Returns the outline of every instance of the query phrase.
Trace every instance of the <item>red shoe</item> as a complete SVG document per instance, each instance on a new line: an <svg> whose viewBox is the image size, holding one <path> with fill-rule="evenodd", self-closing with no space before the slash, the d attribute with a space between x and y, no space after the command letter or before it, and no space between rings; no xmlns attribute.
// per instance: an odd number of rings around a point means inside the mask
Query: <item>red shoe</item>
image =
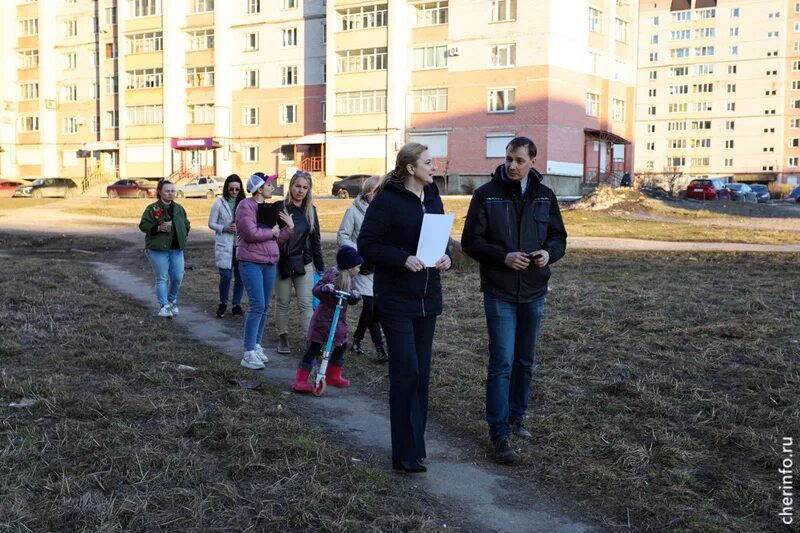
<svg viewBox="0 0 800 533"><path fill-rule="evenodd" d="M331 365L327 367L326 376L326 380L327 384L333 386L341 388L345 388L350 386L350 381L342 377L342 366L337 366Z"/></svg>
<svg viewBox="0 0 800 533"><path fill-rule="evenodd" d="M308 382L308 380L310 373L309 371L302 368L298 368L296 372L295 380L292 386L292 390L295 392L304 393L308 393L312 392L312 386Z"/></svg>

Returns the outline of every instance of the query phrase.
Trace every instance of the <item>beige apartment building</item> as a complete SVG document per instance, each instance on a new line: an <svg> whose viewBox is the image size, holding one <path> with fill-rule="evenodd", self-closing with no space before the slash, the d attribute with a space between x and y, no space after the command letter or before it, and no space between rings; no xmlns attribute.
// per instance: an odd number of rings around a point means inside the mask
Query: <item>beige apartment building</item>
<svg viewBox="0 0 800 533"><path fill-rule="evenodd" d="M737 181L796 184L800 175L800 2L779 0L643 0L640 6L639 21L636 126L636 171L681 176L681 183L696 177L732 176Z"/></svg>

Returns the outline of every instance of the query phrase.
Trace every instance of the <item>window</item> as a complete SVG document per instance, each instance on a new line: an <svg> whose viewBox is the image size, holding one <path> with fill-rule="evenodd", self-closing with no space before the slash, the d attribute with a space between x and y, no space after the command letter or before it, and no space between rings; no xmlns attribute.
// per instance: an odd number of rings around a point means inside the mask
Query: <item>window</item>
<svg viewBox="0 0 800 533"><path fill-rule="evenodd" d="M690 148L711 148L711 138L693 138L690 142Z"/></svg>
<svg viewBox="0 0 800 533"><path fill-rule="evenodd" d="M73 52L67 53L62 54L62 68L66 70L71 69L75 69L77 66L77 54Z"/></svg>
<svg viewBox="0 0 800 533"><path fill-rule="evenodd" d="M89 98L95 100L99 99L100 95L100 92L99 85L95 82L90 83Z"/></svg>
<svg viewBox="0 0 800 533"><path fill-rule="evenodd" d="M61 87L61 98L62 102L78 102L78 89L77 85L72 84Z"/></svg>
<svg viewBox="0 0 800 533"><path fill-rule="evenodd" d="M77 117L64 117L62 123L62 132L65 134L76 134L78 131L78 121Z"/></svg>
<svg viewBox="0 0 800 533"><path fill-rule="evenodd" d="M612 120L620 122L625 122L626 118L626 102L623 100L614 98L612 101Z"/></svg>
<svg viewBox="0 0 800 533"><path fill-rule="evenodd" d="M242 150L243 150L243 154L242 158L243 162L248 163L255 163L259 161L259 146L244 146Z"/></svg>
<svg viewBox="0 0 800 533"><path fill-rule="evenodd" d="M729 47L729 55L733 56L737 56L738 54L738 45L734 45Z"/></svg>
<svg viewBox="0 0 800 533"><path fill-rule="evenodd" d="M800 80L793 80L791 85L791 89L794 90L800 90Z"/></svg>
<svg viewBox="0 0 800 533"><path fill-rule="evenodd" d="M691 12L687 10L688 11L682 11L672 12L672 22L683 22L691 20Z"/></svg>
<svg viewBox="0 0 800 533"><path fill-rule="evenodd" d="M684 66L680 67L670 67L669 74L670 77L679 77L688 75L689 70L687 66Z"/></svg>
<svg viewBox="0 0 800 533"><path fill-rule="evenodd" d="M653 34L655 35L652 35L650 40L650 44L658 44L659 40L659 38L658 34Z"/></svg>
<svg viewBox="0 0 800 533"><path fill-rule="evenodd" d="M35 132L39 131L39 119L38 115L33 115L31 116L20 116L18 119L18 132Z"/></svg>
<svg viewBox="0 0 800 533"><path fill-rule="evenodd" d="M701 64L697 65L694 65L692 69L694 74L699 75L706 75L714 73L714 64Z"/></svg>
<svg viewBox="0 0 800 533"><path fill-rule="evenodd" d="M515 88L499 88L497 89L490 89L488 92L488 113L506 113L515 111Z"/></svg>
<svg viewBox="0 0 800 533"><path fill-rule="evenodd" d="M214 49L214 29L206 29L190 32L189 35L189 49L193 51L197 50Z"/></svg>
<svg viewBox="0 0 800 533"><path fill-rule="evenodd" d="M161 15L162 11L162 0L126 0L128 18L134 18L158 15Z"/></svg>
<svg viewBox="0 0 800 533"><path fill-rule="evenodd" d="M656 26L658 26L660 22L660 20L659 16L652 16L650 20L651 25Z"/></svg>
<svg viewBox="0 0 800 533"><path fill-rule="evenodd" d="M321 102L321 112L322 120L323 124L326 123L327 106L325 101Z"/></svg>
<svg viewBox="0 0 800 533"><path fill-rule="evenodd" d="M296 9L298 6L298 0L281 0L281 10Z"/></svg>
<svg viewBox="0 0 800 533"><path fill-rule="evenodd" d="M655 89L649 89L648 92L648 96L651 97L656 97L657 95L657 90Z"/></svg>
<svg viewBox="0 0 800 533"><path fill-rule="evenodd" d="M490 22L504 22L516 20L516 0L489 0L489 16Z"/></svg>
<svg viewBox="0 0 800 533"><path fill-rule="evenodd" d="M159 51L163 50L163 36L161 31L155 32L140 33L126 36L126 41L127 53L132 54L147 53Z"/></svg>
<svg viewBox="0 0 800 533"><path fill-rule="evenodd" d="M24 50L19 52L19 68L24 69L31 68L35 68L39 66L39 54L38 49L34 49L30 50Z"/></svg>
<svg viewBox="0 0 800 533"><path fill-rule="evenodd" d="M344 73L365 71L384 70L387 68L387 48L377 48L354 50L349 50L337 53L337 73Z"/></svg>
<svg viewBox="0 0 800 533"><path fill-rule="evenodd" d="M655 164L653 160L647 160L646 163L646 167L647 169L652 170L655 168Z"/></svg>
<svg viewBox="0 0 800 533"><path fill-rule="evenodd" d="M359 91L336 93L336 114L339 115L376 113L384 113L386 110L386 90L376 90L372 91Z"/></svg>
<svg viewBox="0 0 800 533"><path fill-rule="evenodd" d="M729 28L729 36L733 37L737 37L741 34L740 33L739 27L733 27Z"/></svg>
<svg viewBox="0 0 800 533"><path fill-rule="evenodd" d="M259 88L259 70L245 70L244 73L244 88Z"/></svg>
<svg viewBox="0 0 800 533"><path fill-rule="evenodd" d="M669 88L669 94L671 95L684 94L688 94L688 84L683 84L685 85L670 85Z"/></svg>
<svg viewBox="0 0 800 533"><path fill-rule="evenodd" d="M710 164L710 158L708 157L692 157L691 160L691 166L709 166Z"/></svg>
<svg viewBox="0 0 800 533"><path fill-rule="evenodd" d="M705 83L701 84L692 84L692 93L708 93L713 92L713 83Z"/></svg>
<svg viewBox="0 0 800 533"><path fill-rule="evenodd" d="M259 107L255 106L247 106L243 108L242 119L242 124L246 126L255 126L259 124Z"/></svg>
<svg viewBox="0 0 800 533"><path fill-rule="evenodd" d="M711 129L711 121L709 120L702 120L700 121L692 121L691 124L691 129L694 130L698 130Z"/></svg>
<svg viewBox="0 0 800 533"><path fill-rule="evenodd" d="M724 161L724 166L728 167L732 167L733 165L733 158L725 158Z"/></svg>
<svg viewBox="0 0 800 533"><path fill-rule="evenodd" d="M619 59L615 59L614 64L613 79L617 81L621 81L623 82L627 81L627 63Z"/></svg>
<svg viewBox="0 0 800 533"><path fill-rule="evenodd" d="M689 40L691 37L691 30L687 29L672 31L670 35L671 40Z"/></svg>
<svg viewBox="0 0 800 533"><path fill-rule="evenodd" d="M800 22L794 22L793 27L793 31L796 32L800 32Z"/></svg>
<svg viewBox="0 0 800 533"><path fill-rule="evenodd" d="M736 7L737 8L731 8L730 13L730 17L733 18L738 18L740 14L740 8Z"/></svg>
<svg viewBox="0 0 800 533"><path fill-rule="evenodd" d="M770 38L779 38L780 34L780 32L778 31L769 31L767 35L769 39Z"/></svg>
<svg viewBox="0 0 800 533"><path fill-rule="evenodd" d="M714 54L714 46L705 46L703 47L696 47L695 50L695 56L713 56Z"/></svg>
<svg viewBox="0 0 800 533"><path fill-rule="evenodd" d="M588 19L589 31L596 32L602 32L602 12L594 8L589 7L588 15Z"/></svg>
<svg viewBox="0 0 800 533"><path fill-rule="evenodd" d="M72 37L77 36L78 31L78 27L77 20L68 20L63 22L63 33L64 37Z"/></svg>
<svg viewBox="0 0 800 533"><path fill-rule="evenodd" d="M800 100L795 99L790 101L790 108L795 109L800 109ZM765 110L765 114L769 114L767 110ZM775 110L771 110L773 115Z"/></svg>
<svg viewBox="0 0 800 533"><path fill-rule="evenodd" d="M106 123L105 128L118 128L119 126L118 115L118 111L114 110L115 111L106 111L105 115L106 117Z"/></svg>
<svg viewBox="0 0 800 533"><path fill-rule="evenodd" d="M628 31L629 26L628 22L618 18L615 18L615 38L616 40L624 43L628 42Z"/></svg>
<svg viewBox="0 0 800 533"><path fill-rule="evenodd" d="M669 157L671 158L667 158L667 166L674 167L681 167L685 166L685 157Z"/></svg>
<svg viewBox="0 0 800 533"><path fill-rule="evenodd" d="M418 70L422 69L445 68L447 65L447 47L443 45L439 46L433 46L421 48L416 48L413 50L414 60L414 69Z"/></svg>
<svg viewBox="0 0 800 533"><path fill-rule="evenodd" d="M39 84L35 82L31 82L29 83L23 83L19 85L19 100L33 100L39 98Z"/></svg>
<svg viewBox="0 0 800 533"><path fill-rule="evenodd" d="M800 138L790 138L788 144L789 147L794 148L800 147ZM764 151L767 151L765 147Z"/></svg>
<svg viewBox="0 0 800 533"><path fill-rule="evenodd" d="M670 149L685 149L686 147L686 139L668 139L667 144Z"/></svg>
<svg viewBox="0 0 800 533"><path fill-rule="evenodd" d="M103 11L104 15L103 16L103 23L106 25L113 25L117 24L117 6L111 7L105 7Z"/></svg>
<svg viewBox="0 0 800 533"><path fill-rule="evenodd" d="M772 128L764 128L764 133L775 133L775 129L774 127Z"/></svg>
<svg viewBox="0 0 800 533"><path fill-rule="evenodd" d="M244 34L244 43L243 47L244 51L255 51L259 50L259 32L250 32Z"/></svg>
<svg viewBox="0 0 800 533"><path fill-rule="evenodd" d="M282 48L297 47L297 27L292 27L290 28L282 28Z"/></svg>
<svg viewBox="0 0 800 533"><path fill-rule="evenodd" d="M707 38L711 38L715 37L715 27L706 27L704 28L699 28L695 29L694 37L697 39Z"/></svg>
<svg viewBox="0 0 800 533"><path fill-rule="evenodd" d="M413 112L421 113L432 112L443 112L448 110L448 90L445 88L438 88L436 89L426 89L414 90L412 94L413 102Z"/></svg>
<svg viewBox="0 0 800 533"><path fill-rule="evenodd" d="M141 105L139 106L130 106L126 107L127 124L130 126L145 125L163 124L163 105Z"/></svg>
<svg viewBox="0 0 800 533"><path fill-rule="evenodd" d="M728 65L728 73L731 74L736 74L737 72L737 65Z"/></svg>
<svg viewBox="0 0 800 533"><path fill-rule="evenodd" d="M788 166L792 166L794 167L798 166L798 163L800 160L797 156L793 156L795 157L789 157L788 160Z"/></svg>
<svg viewBox="0 0 800 533"><path fill-rule="evenodd" d="M490 46L489 51L489 68L513 67L515 64L515 57L516 45L513 43L507 43L505 44L498 44Z"/></svg>
<svg viewBox="0 0 800 533"><path fill-rule="evenodd" d="M701 9L696 11L697 18L700 20L714 19L716 16L716 10L713 8L709 8L707 9Z"/></svg>
<svg viewBox="0 0 800 533"><path fill-rule="evenodd" d="M292 86L298 84L298 68L295 64L291 66L282 66L282 72L281 85L286 86Z"/></svg>
<svg viewBox="0 0 800 533"><path fill-rule="evenodd" d="M92 123L91 127L93 133L98 133L100 130L100 117L96 115L92 117Z"/></svg>
<svg viewBox="0 0 800 533"><path fill-rule="evenodd" d="M118 76L105 77L105 94L118 94Z"/></svg>
<svg viewBox="0 0 800 533"><path fill-rule="evenodd" d="M202 13L214 11L214 0L191 0L191 13Z"/></svg>
<svg viewBox="0 0 800 533"><path fill-rule="evenodd" d="M417 27L444 24L448 23L449 15L449 0L442 0L438 1L430 1L414 5L416 12L415 23Z"/></svg>
<svg viewBox="0 0 800 533"><path fill-rule="evenodd" d="M153 69L145 69L130 71L126 71L126 89L130 90L150 88L154 88L163 86L163 69L159 68L155 68Z"/></svg>
<svg viewBox="0 0 800 533"><path fill-rule="evenodd" d="M693 112L708 112L712 111L712 102L693 102L691 106Z"/></svg>
<svg viewBox="0 0 800 533"><path fill-rule="evenodd" d="M600 95L594 93L586 92L586 107L585 111L586 115L591 116L599 116L600 110Z"/></svg>
<svg viewBox="0 0 800 533"><path fill-rule="evenodd" d="M205 67L196 67L187 69L187 87L195 87L214 86L214 66L207 66Z"/></svg>
<svg viewBox="0 0 800 533"><path fill-rule="evenodd" d="M256 14L260 13L261 9L261 0L245 0L245 8L247 14Z"/></svg>
<svg viewBox="0 0 800 533"><path fill-rule="evenodd" d="M648 124L647 127L647 133L655 133L656 129L656 125L654 124Z"/></svg>
<svg viewBox="0 0 800 533"><path fill-rule="evenodd" d="M647 142L646 145L646 149L649 151L654 151L656 146L656 143L654 142Z"/></svg>
<svg viewBox="0 0 800 533"><path fill-rule="evenodd" d="M762 151L765 152L774 152L774 147L763 147Z"/></svg>
<svg viewBox="0 0 800 533"><path fill-rule="evenodd" d="M726 121L725 128L727 130L734 130L735 128L735 121L731 120L730 121Z"/></svg>
<svg viewBox="0 0 800 533"><path fill-rule="evenodd" d="M668 125L668 131L685 131L687 125L685 121L677 121L675 122L669 122Z"/></svg>
<svg viewBox="0 0 800 533"><path fill-rule="evenodd" d="M601 74L603 70L602 55L599 51L593 50L589 50L589 68L591 73L597 75Z"/></svg>
<svg viewBox="0 0 800 533"><path fill-rule="evenodd" d="M734 140L732 139L727 139L729 140L725 140L725 148L728 149L733 149L734 147Z"/></svg>
<svg viewBox="0 0 800 533"><path fill-rule="evenodd" d="M792 63L792 71L800 71L800 60L794 60Z"/></svg>
<svg viewBox="0 0 800 533"><path fill-rule="evenodd" d="M678 48L676 49L670 49L670 57L674 59L685 58L690 56L690 48Z"/></svg>
<svg viewBox="0 0 800 533"><path fill-rule="evenodd" d="M794 118L790 120L790 128L795 129L800 129L800 118Z"/></svg>
<svg viewBox="0 0 800 533"><path fill-rule="evenodd" d="M780 11L769 12L768 17L770 19L776 19L780 18Z"/></svg>
<svg viewBox="0 0 800 533"><path fill-rule="evenodd" d="M116 59L118 55L118 48L116 39L111 42L105 44L105 59Z"/></svg>
<svg viewBox="0 0 800 533"><path fill-rule="evenodd" d="M188 106L189 114L189 122L193 124L213 124L215 119L214 104L210 103L204 104L196 104Z"/></svg>
<svg viewBox="0 0 800 533"><path fill-rule="evenodd" d="M653 70L652 70L648 72L649 81L650 80L656 80L657 78L657 71Z"/></svg>
<svg viewBox="0 0 800 533"><path fill-rule="evenodd" d="M762 170L765 171L771 171L773 170L773 166L769 165L770 166L764 165L766 166L762 166Z"/></svg>
<svg viewBox="0 0 800 533"><path fill-rule="evenodd" d="M651 52L649 55L649 61L652 62L657 62L658 60L658 52Z"/></svg>
<svg viewBox="0 0 800 533"><path fill-rule="evenodd" d="M297 104L281 104L279 110L279 124L295 124L297 121Z"/></svg>
<svg viewBox="0 0 800 533"><path fill-rule="evenodd" d="M29 19L23 19L18 21L18 34L20 37L38 35L38 18L31 18Z"/></svg>
<svg viewBox="0 0 800 533"><path fill-rule="evenodd" d="M727 93L735 93L736 91L736 84L730 83L728 83L727 86Z"/></svg>
<svg viewBox="0 0 800 533"><path fill-rule="evenodd" d="M688 103L685 102L681 103L670 103L668 106L668 113L683 113L687 112L688 108Z"/></svg>
<svg viewBox="0 0 800 533"><path fill-rule="evenodd" d="M348 31L387 26L388 13L387 4L385 4L348 8L336 12L341 22L341 31Z"/></svg>

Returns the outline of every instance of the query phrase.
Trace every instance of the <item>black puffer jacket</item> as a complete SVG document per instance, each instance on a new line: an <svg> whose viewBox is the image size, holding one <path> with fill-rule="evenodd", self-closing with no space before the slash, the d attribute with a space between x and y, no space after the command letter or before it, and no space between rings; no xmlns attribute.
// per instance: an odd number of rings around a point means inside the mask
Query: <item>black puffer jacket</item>
<svg viewBox="0 0 800 533"><path fill-rule="evenodd" d="M567 236L556 197L552 190L541 183L542 177L535 169L531 169L527 190L523 197L520 183L506 178L505 166L501 165L494 173L491 181L476 189L470 204L462 236L462 250L480 263L481 290L501 300L517 303L531 302L545 295L550 274L549 264L555 263L565 254ZM546 250L550 257L548 265L540 269L533 265L522 271L513 270L505 265L505 258L508 253L520 251L532 252L541 249Z"/></svg>
<svg viewBox="0 0 800 533"><path fill-rule="evenodd" d="M439 315L442 311L442 294L439 271L434 268L427 268L415 273L404 267L408 257L416 255L424 214L443 214L444 210L439 191L435 184L425 186L423 202L401 184L389 181L370 204L361 227L357 243L359 252L366 261L375 265L374 290L378 312L393 315L417 317ZM447 250L442 250L443 256Z"/></svg>
<svg viewBox="0 0 800 533"><path fill-rule="evenodd" d="M310 225L304 210L290 203L286 210L291 214L294 224L294 232L291 238L281 246L281 258L303 255L303 264L307 265L313 262L316 272L323 272L325 268L321 246L321 233L316 208L314 208L314 230L310 232ZM278 211L284 210L285 201L280 201L275 203ZM282 221L278 225L283 226Z"/></svg>

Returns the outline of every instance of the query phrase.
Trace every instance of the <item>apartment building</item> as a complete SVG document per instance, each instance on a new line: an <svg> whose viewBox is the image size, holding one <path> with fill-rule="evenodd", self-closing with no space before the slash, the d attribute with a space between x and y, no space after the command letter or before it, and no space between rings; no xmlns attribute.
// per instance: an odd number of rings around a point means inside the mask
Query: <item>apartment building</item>
<svg viewBox="0 0 800 533"><path fill-rule="evenodd" d="M733 176L737 181L797 183L800 170L800 3L781 0L649 0L641 2L637 84L636 153L637 171L680 176L682 181L705 176Z"/></svg>

